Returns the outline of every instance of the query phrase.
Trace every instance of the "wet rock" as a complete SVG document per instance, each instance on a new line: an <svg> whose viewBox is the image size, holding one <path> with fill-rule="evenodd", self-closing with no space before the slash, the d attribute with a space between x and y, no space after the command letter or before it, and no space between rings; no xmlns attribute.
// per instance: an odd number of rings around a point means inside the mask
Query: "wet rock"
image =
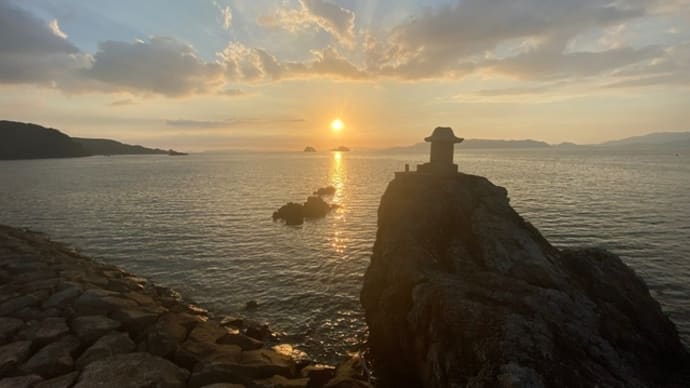
<svg viewBox="0 0 690 388"><path fill-rule="evenodd" d="M100 338L79 357L76 362L76 366L78 369L82 369L90 363L115 355L129 353L135 351L135 345L126 332L112 332Z"/></svg>
<svg viewBox="0 0 690 388"><path fill-rule="evenodd" d="M230 362L239 362L242 357L242 350L239 346L233 345L223 345L207 342L201 342L194 340L188 340L181 344L175 353L174 360L179 365L191 370L197 365L212 360L224 360Z"/></svg>
<svg viewBox="0 0 690 388"><path fill-rule="evenodd" d="M79 287L72 286L64 289L53 294L48 299L43 302L42 307L44 309L56 307L63 307L71 303L75 300L80 296L82 291Z"/></svg>
<svg viewBox="0 0 690 388"><path fill-rule="evenodd" d="M250 337L260 341L265 341L272 337L272 333L268 325L266 324L249 321L245 321L245 334Z"/></svg>
<svg viewBox="0 0 690 388"><path fill-rule="evenodd" d="M88 364L83 370L74 388L89 388L93 387L110 388L144 388L148 387L169 388L179 388L186 387L186 382L189 376L189 372L162 358L145 353L128 353L114 356Z"/></svg>
<svg viewBox="0 0 690 388"><path fill-rule="evenodd" d="M20 369L26 372L37 374L45 378L52 378L72 371L74 365L74 361L72 357L79 347L81 342L75 337L71 336L67 336L46 346L41 349L28 360Z"/></svg>
<svg viewBox="0 0 690 388"><path fill-rule="evenodd" d="M222 326L228 326L239 329L243 327L244 323L244 322L243 318L230 316L225 316L221 319L220 324Z"/></svg>
<svg viewBox="0 0 690 388"><path fill-rule="evenodd" d="M262 348L264 345L264 343L251 337L238 333L228 333L216 341L220 344L232 345L236 345L245 350L254 350Z"/></svg>
<svg viewBox="0 0 690 388"><path fill-rule="evenodd" d="M69 329L64 318L56 318L47 318L42 321L34 334L33 339L37 344L42 345L52 342L58 338L68 333Z"/></svg>
<svg viewBox="0 0 690 388"><path fill-rule="evenodd" d="M216 383L214 384L206 385L201 388L245 388L245 385L241 384L221 383Z"/></svg>
<svg viewBox="0 0 690 388"><path fill-rule="evenodd" d="M4 317L0 317L0 343L8 339L22 327L24 323L22 320L14 318Z"/></svg>
<svg viewBox="0 0 690 388"><path fill-rule="evenodd" d="M79 374L78 372L73 372L68 374L53 378L49 380L45 380L40 382L33 386L33 388L69 388L73 385L77 378Z"/></svg>
<svg viewBox="0 0 690 388"><path fill-rule="evenodd" d="M8 300L0 304L0 316L7 316L16 311L24 308L34 306L40 303L40 299L33 295L23 295Z"/></svg>
<svg viewBox="0 0 690 388"><path fill-rule="evenodd" d="M246 303L245 308L247 310L254 310L258 308L259 306L259 305L256 301L252 300Z"/></svg>
<svg viewBox="0 0 690 388"><path fill-rule="evenodd" d="M15 370L17 366L23 363L27 359L30 354L32 344L31 341L18 341L6 345L0 346L0 376L5 376L11 373Z"/></svg>
<svg viewBox="0 0 690 388"><path fill-rule="evenodd" d="M240 371L253 378L267 378L276 375L290 377L295 375L295 362L291 357L277 353L273 351L265 349L258 349L260 350L246 351L242 352L241 363L237 366Z"/></svg>
<svg viewBox="0 0 690 388"><path fill-rule="evenodd" d="M41 377L37 375L29 375L25 376L11 377L8 378L0 379L0 388L32 388L38 383L42 381Z"/></svg>
<svg viewBox="0 0 690 388"><path fill-rule="evenodd" d="M596 386L619 387L663 387L682 386L690 380L690 355L680 342L675 327L652 298L644 282L616 256L603 250L558 250L510 207L506 190L493 185L485 178L463 174L441 177L428 174L406 174L390 182L379 207L378 231L371 262L365 276L361 299L370 333L369 340L381 386L440 387L575 387Z"/></svg>
<svg viewBox="0 0 690 388"><path fill-rule="evenodd" d="M72 320L71 325L74 332L81 341L87 344L91 344L99 338L108 333L119 328L121 323L102 315L95 315L93 316L81 316Z"/></svg>

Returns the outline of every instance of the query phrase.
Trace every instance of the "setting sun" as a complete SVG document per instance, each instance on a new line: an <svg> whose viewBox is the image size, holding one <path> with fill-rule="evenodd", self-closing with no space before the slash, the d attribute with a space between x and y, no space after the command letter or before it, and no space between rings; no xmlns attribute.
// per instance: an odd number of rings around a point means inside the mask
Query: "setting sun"
<svg viewBox="0 0 690 388"><path fill-rule="evenodd" d="M331 122L331 129L335 132L340 132L344 128L344 124L343 121L337 118Z"/></svg>

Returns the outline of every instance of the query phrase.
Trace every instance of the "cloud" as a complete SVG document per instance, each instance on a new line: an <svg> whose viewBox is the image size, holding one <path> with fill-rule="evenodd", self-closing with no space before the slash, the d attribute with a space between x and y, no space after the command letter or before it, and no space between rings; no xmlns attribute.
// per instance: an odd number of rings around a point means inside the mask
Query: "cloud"
<svg viewBox="0 0 690 388"><path fill-rule="evenodd" d="M278 8L271 14L262 15L257 21L260 26L268 27L281 28L293 32L297 32L317 28L328 32L340 42L352 46L354 39L355 13L353 11L323 0L299 0L299 9L293 9L282 7Z"/></svg>
<svg viewBox="0 0 690 388"><path fill-rule="evenodd" d="M217 121L211 121L187 119L167 120L165 121L166 125L170 127L190 129L214 129L227 128L241 126L255 126L278 125L287 125L305 122L305 120L300 118L281 117L265 118L256 118L249 117L245 118L233 118Z"/></svg>
<svg viewBox="0 0 690 388"><path fill-rule="evenodd" d="M85 66L88 62L88 57L83 54L71 43L65 39L66 35L60 31L57 21L47 23L35 17L22 9L14 7L5 1L0 1L0 83L31 83L49 86L64 79L70 71Z"/></svg>
<svg viewBox="0 0 690 388"><path fill-rule="evenodd" d="M83 71L84 77L99 81L116 91L128 91L137 93L141 92L171 96L179 96L197 93L203 93L220 87L223 82L224 67L217 63L207 63L200 59L194 49L190 46L172 38L160 37L153 37L148 41L137 41L132 43L113 41L102 42L99 46L99 51L94 55L92 67Z"/></svg>
<svg viewBox="0 0 690 388"><path fill-rule="evenodd" d="M230 6L221 6L218 2L214 1L213 2L213 3L220 13L222 23L223 27L225 30L229 30L231 28L232 24L232 19L233 17L232 12Z"/></svg>
<svg viewBox="0 0 690 388"><path fill-rule="evenodd" d="M118 100L114 101L107 105L114 107L117 107L131 105L135 105L136 103L134 100L130 99L121 99L123 100Z"/></svg>

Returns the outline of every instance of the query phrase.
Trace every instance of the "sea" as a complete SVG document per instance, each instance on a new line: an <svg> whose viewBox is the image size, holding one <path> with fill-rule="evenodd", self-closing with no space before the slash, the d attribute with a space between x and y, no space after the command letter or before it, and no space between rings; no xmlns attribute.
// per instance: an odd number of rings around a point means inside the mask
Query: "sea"
<svg viewBox="0 0 690 388"><path fill-rule="evenodd" d="M285 341L315 361L335 362L360 346L366 338L366 326L358 297L376 236L378 203L395 171L427 161L427 154L354 152L284 153L234 152L193 154L182 157L147 155L0 162L0 223L47 233L53 239L69 243L83 253L173 289L217 315L229 315L266 323ZM648 284L652 294L676 324L685 343L690 345L690 150L630 150L603 148L576 148L469 150L458 147L455 158L463 172L485 176L496 184L507 188L513 207L558 247L593 246L606 248L620 255ZM323 219L308 221L298 227L272 221L272 213L288 201L303 202L315 189L330 185L336 188L335 196L326 199L342 207ZM256 310L245 310L248 300L260 304Z"/></svg>

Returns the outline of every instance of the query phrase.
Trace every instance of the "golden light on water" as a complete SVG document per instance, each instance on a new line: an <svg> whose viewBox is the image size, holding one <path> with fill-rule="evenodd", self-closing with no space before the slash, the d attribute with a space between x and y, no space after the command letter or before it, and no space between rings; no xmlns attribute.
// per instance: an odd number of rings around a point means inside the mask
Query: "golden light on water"
<svg viewBox="0 0 690 388"><path fill-rule="evenodd" d="M340 132L344 129L345 125L343 121L341 119L337 118L331 122L331 128L333 132Z"/></svg>
<svg viewBox="0 0 690 388"><path fill-rule="evenodd" d="M347 198L346 191L346 187L345 183L347 179L344 156L342 152L333 152L333 159L330 174L330 185L336 188L336 191L332 201L342 206L346 206L345 202ZM339 253L343 253L347 247L348 240L342 236L343 232L340 228L345 221L345 212L342 208L337 210L334 216L335 220L333 227L333 235L331 243L334 250Z"/></svg>

